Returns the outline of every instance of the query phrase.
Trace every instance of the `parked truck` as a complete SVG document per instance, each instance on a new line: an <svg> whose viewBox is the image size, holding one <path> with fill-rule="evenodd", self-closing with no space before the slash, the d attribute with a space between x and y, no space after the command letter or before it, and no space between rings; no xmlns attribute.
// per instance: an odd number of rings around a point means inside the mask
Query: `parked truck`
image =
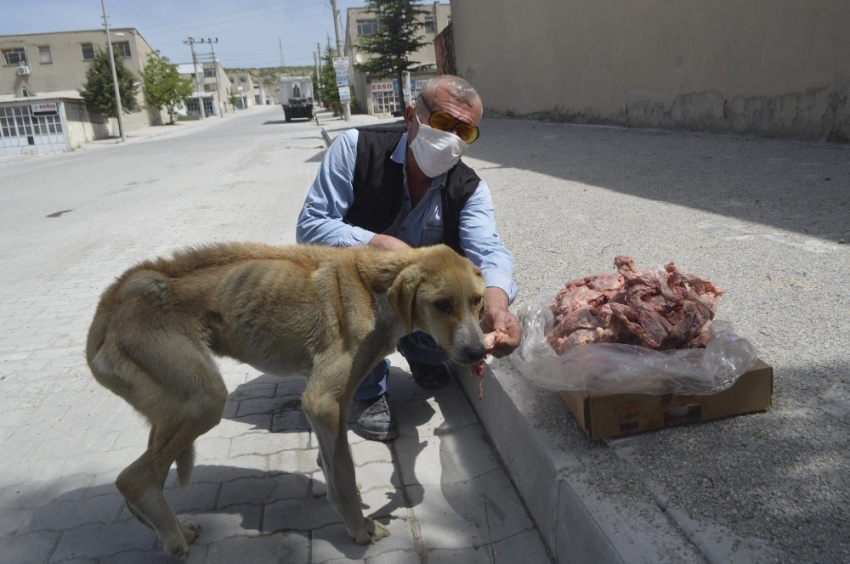
<svg viewBox="0 0 850 564"><path fill-rule="evenodd" d="M294 118L301 118L312 119L313 115L313 87L311 78L308 76L292 76L288 77L281 77L280 82L280 98L287 123Z"/></svg>

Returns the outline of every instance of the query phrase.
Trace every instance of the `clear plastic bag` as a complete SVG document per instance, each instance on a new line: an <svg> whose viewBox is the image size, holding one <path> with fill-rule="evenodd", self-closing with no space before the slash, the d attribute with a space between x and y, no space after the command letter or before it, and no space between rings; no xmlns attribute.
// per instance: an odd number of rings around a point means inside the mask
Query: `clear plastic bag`
<svg viewBox="0 0 850 564"><path fill-rule="evenodd" d="M518 308L517 315L523 330L522 344L510 355L511 362L526 378L539 387L557 391L581 391L610 393L675 394L704 395L716 393L730 387L739 376L751 368L757 359L757 353L749 341L734 334L731 323L714 319L710 327L712 338L707 347L666 351L658 351L639 346L610 343L579 344L559 356L546 341L545 335L554 328L554 317L551 307L554 296L543 296Z"/></svg>

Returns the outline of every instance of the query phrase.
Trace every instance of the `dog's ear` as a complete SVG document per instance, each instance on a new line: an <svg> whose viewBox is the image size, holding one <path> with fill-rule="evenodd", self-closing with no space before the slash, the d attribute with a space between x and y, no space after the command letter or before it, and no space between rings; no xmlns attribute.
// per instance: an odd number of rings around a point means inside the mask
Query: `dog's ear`
<svg viewBox="0 0 850 564"><path fill-rule="evenodd" d="M402 321L407 333L412 333L414 324L414 311L416 294L419 286L424 279L416 266L410 266L402 271L396 278L390 287L387 293L388 300L390 305Z"/></svg>

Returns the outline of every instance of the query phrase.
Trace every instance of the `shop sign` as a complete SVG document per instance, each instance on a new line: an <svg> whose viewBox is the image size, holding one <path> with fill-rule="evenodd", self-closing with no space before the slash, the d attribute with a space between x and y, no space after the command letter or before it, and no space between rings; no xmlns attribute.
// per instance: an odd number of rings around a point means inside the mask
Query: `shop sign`
<svg viewBox="0 0 850 564"><path fill-rule="evenodd" d="M31 109L32 115L54 115L58 114L58 103L54 102L42 102L44 103L31 104Z"/></svg>

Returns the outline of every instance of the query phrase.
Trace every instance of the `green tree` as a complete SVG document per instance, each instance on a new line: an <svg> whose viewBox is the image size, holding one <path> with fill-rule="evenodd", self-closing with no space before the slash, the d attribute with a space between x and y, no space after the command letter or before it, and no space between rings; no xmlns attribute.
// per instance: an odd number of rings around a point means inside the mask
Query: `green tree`
<svg viewBox="0 0 850 564"><path fill-rule="evenodd" d="M374 57L354 66L358 71L377 78L396 78L400 91L404 85L403 74L412 68L418 66L420 62L409 59L409 55L428 44L421 31L422 23L419 16L428 13L417 5L421 0L367 0L367 6L376 16L378 27L377 34L361 37L358 43L360 50Z"/></svg>
<svg viewBox="0 0 850 564"><path fill-rule="evenodd" d="M186 99L190 97L193 91L192 81L181 77L176 65L170 63L168 57L160 56L158 52L148 54L146 64L141 73L144 85L145 99L149 105L160 110L165 108L169 115L171 125L175 123L175 109L184 103Z"/></svg>
<svg viewBox="0 0 850 564"><path fill-rule="evenodd" d="M336 51L331 49L329 44L322 59L323 63L320 69L321 73L321 83L320 96L322 103L326 108L339 107L341 103L338 89L336 85L336 75L333 63L333 59L336 55Z"/></svg>
<svg viewBox="0 0 850 564"><path fill-rule="evenodd" d="M86 74L86 81L79 93L85 100L92 104L103 114L108 117L117 117L113 82L108 51L99 51L91 62ZM141 108L136 98L137 90L135 75L125 67L121 59L115 57L115 66L123 112L130 113L140 111Z"/></svg>

